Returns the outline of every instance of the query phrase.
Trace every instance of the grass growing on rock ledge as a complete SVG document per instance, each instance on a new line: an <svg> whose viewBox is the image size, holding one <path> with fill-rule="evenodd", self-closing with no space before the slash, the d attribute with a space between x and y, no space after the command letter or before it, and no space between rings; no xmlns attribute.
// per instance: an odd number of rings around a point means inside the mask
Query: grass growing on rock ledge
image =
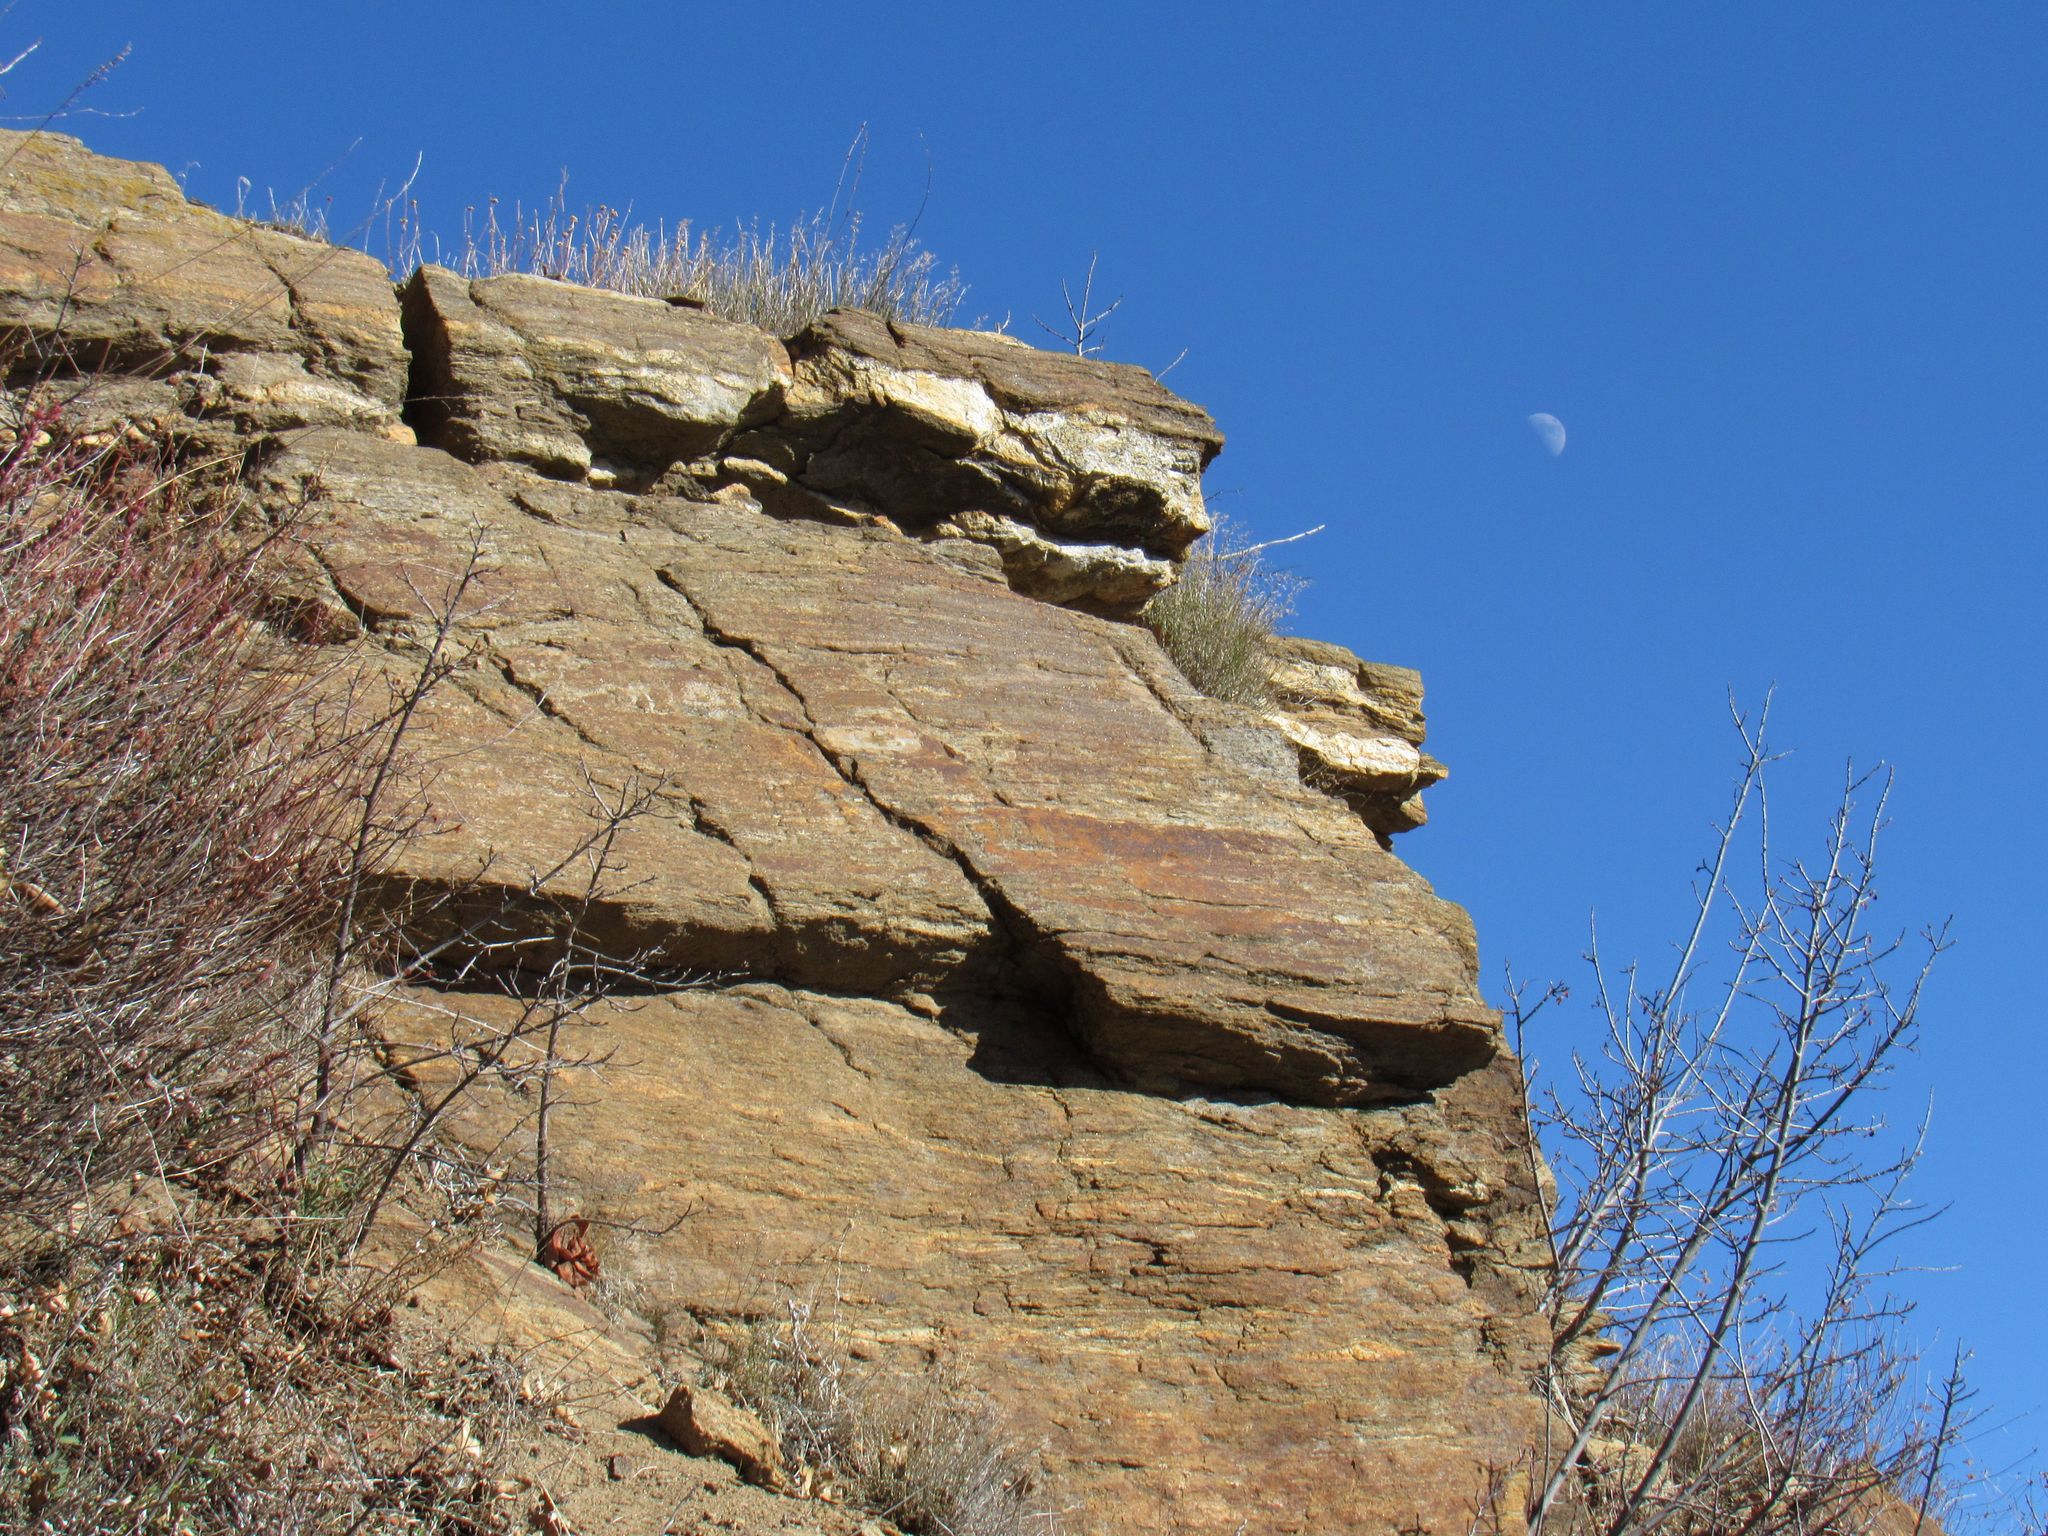
<svg viewBox="0 0 2048 1536"><path fill-rule="evenodd" d="M863 247L857 215L836 220L822 212L792 222L786 230L752 223L733 232L694 233L687 221L669 228L632 223L628 214L603 206L576 217L557 198L548 208L501 226L493 202L480 229L467 229L456 268L469 278L523 272L632 295L691 300L714 314L783 336L793 335L833 308L865 309L887 320L942 326L952 324L966 291L956 272L939 272L936 258L900 226L877 246Z"/></svg>
<svg viewBox="0 0 2048 1536"><path fill-rule="evenodd" d="M1177 583L1151 600L1141 617L1189 682L1210 697L1255 708L1272 702L1267 645L1291 611L1302 581L1264 564L1259 547L1245 541L1225 518L1219 516L1210 534L1199 543L1184 564Z"/></svg>
<svg viewBox="0 0 2048 1536"><path fill-rule="evenodd" d="M754 221L730 230L697 231L687 219L673 224L636 222L629 211L598 204L578 215L567 206L566 183L545 205L530 212L516 202L506 218L496 197L466 213L459 246L452 252L431 251L415 211L404 219L389 265L400 278L427 260L442 261L470 279L523 273L631 295L689 302L719 316L784 336L793 335L834 308L863 309L891 321L938 326L953 325L968 290L955 269L940 269L936 255L920 246L912 226L897 225L877 244L863 244L863 216L836 206L793 219L786 228Z"/></svg>
<svg viewBox="0 0 2048 1536"><path fill-rule="evenodd" d="M942 327L955 324L968 286L915 239L915 225L894 225L879 243L863 244L864 215L838 203L849 173L856 194L867 135L864 128L851 149L832 206L792 219L787 228L753 219L732 229L699 230L689 221L646 224L624 210L601 204L572 213L567 200L567 177L547 203L530 211L515 201L507 218L497 197L465 210L461 236L451 251L422 223L419 203L409 200L418 165L393 193L380 189L367 215L343 232L331 223L329 202L315 198L312 184L281 200L273 189L257 200L246 177L238 185L233 217L307 239L371 249L374 229L385 230L383 261L399 281L427 262L449 266L468 279L523 273L623 294L684 302L787 338L835 308L861 309L887 320Z"/></svg>

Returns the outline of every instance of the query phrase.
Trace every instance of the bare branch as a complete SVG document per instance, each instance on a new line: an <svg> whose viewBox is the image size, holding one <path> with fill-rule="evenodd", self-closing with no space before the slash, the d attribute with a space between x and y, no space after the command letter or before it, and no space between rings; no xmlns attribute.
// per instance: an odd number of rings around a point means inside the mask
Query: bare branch
<svg viewBox="0 0 2048 1536"><path fill-rule="evenodd" d="M1048 324L1034 314L1033 319L1046 332L1073 349L1077 356L1087 357L1099 354L1102 346L1095 339L1101 327L1124 303L1122 295L1098 311L1093 309L1092 290L1100 252L1092 252L1085 276L1081 295L1076 300L1066 279L1061 280L1061 292L1068 319L1065 330Z"/></svg>
<svg viewBox="0 0 2048 1536"><path fill-rule="evenodd" d="M1779 862L1773 850L1766 702L1753 721L1730 705L1742 749L1733 802L1698 873L1687 927L1661 988L1642 989L1634 966L1610 974L1595 931L1588 955L1602 1037L1596 1053L1574 1053L1565 1083L1528 1098L1532 1127L1549 1142L1566 1194L1553 1228L1552 1352L1539 1385L1560 1426L1528 1509L1532 1533L1555 1520L1614 1536L1672 1530L1778 1534L1809 1531L1917 1487L1924 1507L1941 1481L1964 1389L1958 1364L1932 1408L1916 1404L1900 1334L1911 1307L1885 1292L1897 1240L1932 1217L1905 1196L1925 1132L1890 1133L1878 1100L1900 1052L1913 1048L1927 975L1947 943L1945 927L1930 931L1919 954L1869 928L1890 772L1846 773L1816 858ZM1558 997L1509 985L1509 1013L1522 1051L1531 1021ZM1758 873L1746 890L1736 873L1746 863Z"/></svg>

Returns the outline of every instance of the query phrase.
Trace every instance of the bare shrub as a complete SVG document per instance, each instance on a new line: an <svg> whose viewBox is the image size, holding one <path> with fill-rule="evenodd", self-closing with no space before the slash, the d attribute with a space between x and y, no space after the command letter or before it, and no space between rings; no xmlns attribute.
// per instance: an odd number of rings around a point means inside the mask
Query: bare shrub
<svg viewBox="0 0 2048 1536"><path fill-rule="evenodd" d="M401 1181L426 1172L431 1179L473 1182L482 1171L494 1198L524 1213L533 1253L547 1263L550 1244L571 1218L587 1228L590 1215L568 1218L555 1204L551 1129L576 1077L596 1072L612 1060L594 1011L623 991L691 985L693 979L649 968L640 957L614 955L588 941L587 926L591 906L612 894L620 872L614 849L621 831L655 809L664 786L631 778L618 787L602 784L585 772L591 803L591 828L555 863L530 875L522 895L534 901L561 876L580 868L584 889L557 908L558 931L505 935L507 893L492 896L464 887L405 909L403 926L385 940L393 957L382 970L344 965L346 985L329 1016L345 1021L377 1012L404 990L407 1017L430 1022L430 1037L410 1028L353 1034L337 1041L334 1072L344 1155L374 1159L379 1169L349 1214L357 1242L366 1237ZM485 1147L462 1147L445 1132L471 1096L487 1084L524 1105ZM407 1086L394 1111L370 1114L359 1103L395 1070ZM632 1235L660 1235L681 1223L680 1215L661 1228L605 1220L603 1228ZM495 989L503 1006L486 1008L464 994L475 987ZM454 922L436 927L437 907L457 912ZM544 948L554 951L535 965L522 964ZM462 914L481 897L481 911Z"/></svg>
<svg viewBox="0 0 2048 1536"><path fill-rule="evenodd" d="M580 940L580 914L607 893L618 829L645 810L652 791L592 783L592 830L522 891L477 883L394 908L377 876L410 840L432 835L407 741L418 706L461 664L452 640L482 555L481 542L381 670L337 669L267 628L274 561L288 550L298 508L276 517L250 510L232 476L174 463L135 438L82 441L34 394L0 400L0 1108L0 1525L53 1531L434 1530L520 1529L532 1501L494 1472L487 1409L531 1439L495 1372L453 1357L414 1372L393 1364L390 1305L434 1258L490 1235L500 1177L440 1136L452 1103L483 1077L511 1081L537 1102L523 1126L535 1245L549 1221L547 1125L567 1074L598 1059L567 1039L583 1008L633 972ZM455 1015L443 1051L457 1078L431 1094L370 1026L379 1009L435 973L454 979L535 937L550 960L504 983L522 1005L495 1024ZM583 871L582 900L559 903L560 932L511 938L508 910L573 868ZM390 1201L408 1204L405 1258L365 1258L365 1239Z"/></svg>
<svg viewBox="0 0 2048 1536"><path fill-rule="evenodd" d="M1267 643L1291 611L1302 582L1263 563L1260 555L1270 545L1245 543L1221 516L1183 565L1177 583L1152 599L1141 616L1189 682L1208 696L1253 707L1272 702Z"/></svg>
<svg viewBox="0 0 2048 1536"><path fill-rule="evenodd" d="M713 1381L759 1415L778 1440L786 1464L850 1502L884 1517L917 1536L1019 1536L1056 1531L1057 1521L1038 1499L1033 1463L1010 1443L992 1413L976 1410L941 1369L910 1380L854 1367L830 1327L816 1321L814 1303L790 1298L781 1316L752 1320L712 1345L707 1358Z"/></svg>
<svg viewBox="0 0 2048 1536"><path fill-rule="evenodd" d="M1540 1382L1559 1435L1538 1475L1531 1530L1791 1533L1865 1530L1888 1509L1935 1504L1969 1418L1960 1361L1931 1387L1906 1339L1911 1305L1886 1291L1899 1237L1927 1218L1905 1196L1924 1130L1889 1127L1881 1095L1898 1058L1916 1041L1924 985L1947 940L1941 927L1913 941L1871 927L1889 775L1849 775L1816 855L1786 858L1772 836L1764 710L1754 722L1736 715L1743 755L1732 804L1695 882L1690 923L1661 979L1605 966L1596 939L1588 958L1602 1035L1597 1051L1573 1054L1564 1086L1534 1099L1534 1118L1566 1194L1553 1227L1557 1267L1545 1301L1554 1345ZM1535 996L1509 985L1518 1044L1538 1011L1565 996L1560 986Z"/></svg>
<svg viewBox="0 0 2048 1536"><path fill-rule="evenodd" d="M532 1257L543 1261L563 1222L552 1202L551 1128L571 1078L608 1062L591 1010L621 991L690 982L590 942L590 914L622 884L616 844L627 826L656 810L667 785L632 777L610 785L583 767L590 814L585 832L519 881L497 878L493 854L466 879L423 887L391 874L407 849L445 830L426 809L429 773L413 758L411 737L422 709L470 660L459 631L480 615L471 599L489 557L481 530L473 530L466 551L436 586L425 570L407 576L417 610L383 637L402 659L396 670L366 665L341 692L341 710L358 763L355 780L340 789L339 879L319 967L296 1039L306 1081L293 1084L296 1112L292 1172L302 1198L336 1178L345 1186L328 1217L342 1253L355 1257L396 1195L418 1195L476 1216L478 1194L527 1210ZM527 1104L487 1147L467 1147L447 1132L473 1094L489 1085ZM390 1032L386 1023L398 1011L430 1028ZM475 989L497 992L502 1007L471 1002ZM643 1232L637 1224L606 1223L619 1231Z"/></svg>
<svg viewBox="0 0 2048 1536"><path fill-rule="evenodd" d="M177 1145L202 1125L214 1152L263 1144L289 1109L250 1092L250 1083L280 1080L278 1019L296 1009L307 955L330 914L340 875L335 840L355 766L347 741L279 730L299 684L261 666L263 642L253 623L276 530L236 528L232 498L198 472L175 473L144 450L69 442L49 408L17 399L0 436L0 826L0 1206L47 1226L93 1186L178 1164Z"/></svg>
<svg viewBox="0 0 2048 1536"><path fill-rule="evenodd" d="M321 709L288 646L264 630L271 570L293 527L246 510L232 479L205 466L177 466L134 438L80 441L34 392L0 401L0 1214L0 1525L49 1531L328 1531L399 1516L413 1529L511 1529L516 1522L481 1481L483 1409L464 1400L463 1366L412 1377L386 1359L395 1273L345 1266L341 1239L380 1165L342 1154L294 1167L315 1100L308 1090L322 997L320 956L349 886L348 835L364 810L381 717L357 725Z"/></svg>

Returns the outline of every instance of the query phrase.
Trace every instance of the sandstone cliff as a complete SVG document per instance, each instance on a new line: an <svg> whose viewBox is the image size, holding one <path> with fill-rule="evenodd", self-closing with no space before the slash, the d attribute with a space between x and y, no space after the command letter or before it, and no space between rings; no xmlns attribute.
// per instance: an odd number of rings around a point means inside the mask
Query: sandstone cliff
<svg viewBox="0 0 2048 1536"><path fill-rule="evenodd" d="M840 312L785 340L670 302L424 268L395 289L378 262L196 207L160 169L99 158L55 135L0 140L0 315L21 371L78 378L80 419L135 422L237 464L253 497L316 506L286 624L298 640L402 671L463 576L449 683L426 700L414 737L438 834L406 844L380 885L444 949L439 976L379 1021L400 1042L455 1004L477 1018L511 1008L567 922L660 979L594 1016L611 1062L559 1115L556 1158L567 1205L675 1230L609 1251L641 1317L711 1320L756 1306L775 1284L824 1285L877 1359L944 1358L1037 1444L1081 1531L1464 1531L1486 1469L1513 1465L1537 1424L1524 1382L1539 1341L1526 1281L1541 1252L1511 1063L1478 988L1471 925L1388 850L1443 769L1422 752L1418 680L1331 646L1289 641L1274 657L1280 704L1261 716L1196 695L1132 616L1207 526L1199 478L1223 441L1208 417L1139 370ZM648 793L586 911L583 867L561 863L593 822L593 789ZM483 1146L524 1111L479 1097L463 1128ZM492 915L487 930L453 925L437 894Z"/></svg>

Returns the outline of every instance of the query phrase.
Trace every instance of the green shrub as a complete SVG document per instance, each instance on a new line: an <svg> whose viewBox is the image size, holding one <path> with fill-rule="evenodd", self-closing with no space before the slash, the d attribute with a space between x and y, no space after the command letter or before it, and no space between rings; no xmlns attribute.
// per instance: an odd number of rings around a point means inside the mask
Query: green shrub
<svg viewBox="0 0 2048 1536"><path fill-rule="evenodd" d="M1218 517L1211 533L1197 545L1185 563L1176 584L1152 599L1141 616L1189 682L1210 697L1259 708L1272 702L1267 643L1290 612L1302 584L1298 578L1264 565L1259 547L1243 541L1224 518Z"/></svg>

